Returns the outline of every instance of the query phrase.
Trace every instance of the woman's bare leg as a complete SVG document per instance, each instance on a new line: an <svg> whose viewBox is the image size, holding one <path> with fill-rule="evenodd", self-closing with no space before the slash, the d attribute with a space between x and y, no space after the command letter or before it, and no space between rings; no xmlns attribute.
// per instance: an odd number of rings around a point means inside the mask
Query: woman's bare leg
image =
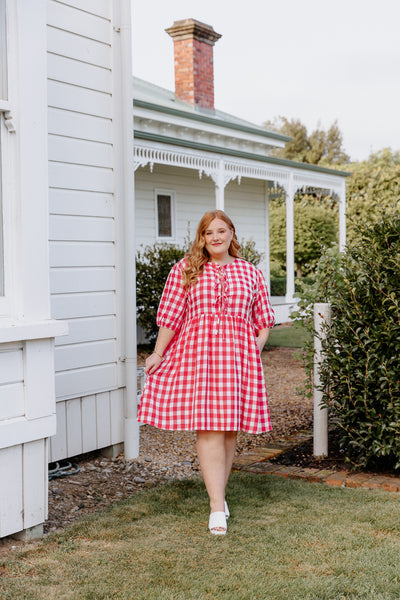
<svg viewBox="0 0 400 600"><path fill-rule="evenodd" d="M230 431L226 432L214 431L197 431L197 452L201 470L210 501L211 512L224 511L225 490L231 469L236 447L236 432Z"/></svg>
<svg viewBox="0 0 400 600"><path fill-rule="evenodd" d="M225 437L224 432L214 431L197 431L197 453L204 482L209 496L211 512L224 511L225 484L226 476Z"/></svg>
<svg viewBox="0 0 400 600"><path fill-rule="evenodd" d="M237 431L226 431L225 434L225 487L226 487L231 472L233 461L235 455L237 440Z"/></svg>

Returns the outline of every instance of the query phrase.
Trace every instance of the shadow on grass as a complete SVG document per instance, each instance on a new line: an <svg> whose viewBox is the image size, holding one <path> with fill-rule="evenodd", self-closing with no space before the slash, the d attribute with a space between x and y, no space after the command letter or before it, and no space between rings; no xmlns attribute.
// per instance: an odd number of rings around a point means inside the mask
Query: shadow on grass
<svg viewBox="0 0 400 600"><path fill-rule="evenodd" d="M208 510L206 494L202 482L196 480L178 481L137 494L103 512L29 546L3 565L0 580L0 597L5 600L43 598L100 600L113 599L177 600L306 599L367 599L399 598L400 572L400 544L397 495L388 493L330 488L326 486L244 473L234 473L230 482L227 499L232 513L226 536L211 536L207 530Z"/></svg>

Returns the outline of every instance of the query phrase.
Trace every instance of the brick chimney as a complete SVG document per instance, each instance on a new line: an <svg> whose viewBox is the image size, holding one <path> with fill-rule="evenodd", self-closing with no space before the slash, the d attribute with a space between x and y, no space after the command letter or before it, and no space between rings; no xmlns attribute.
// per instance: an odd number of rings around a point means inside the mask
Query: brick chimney
<svg viewBox="0 0 400 600"><path fill-rule="evenodd" d="M175 94L178 99L188 102L193 105L212 110L214 109L214 83L213 60L213 47L215 43L221 36L211 26L192 19L178 20L169 28L165 30L174 40L175 86Z"/></svg>

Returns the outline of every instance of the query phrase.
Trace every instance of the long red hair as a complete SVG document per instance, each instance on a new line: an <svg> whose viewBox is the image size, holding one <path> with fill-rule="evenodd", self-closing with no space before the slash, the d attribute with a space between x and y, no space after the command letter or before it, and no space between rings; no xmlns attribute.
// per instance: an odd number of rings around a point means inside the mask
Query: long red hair
<svg viewBox="0 0 400 600"><path fill-rule="evenodd" d="M205 247L205 233L213 219L221 219L227 224L233 235L229 249L229 254L236 258L240 258L240 246L237 239L233 223L226 213L221 210L213 210L205 213L199 223L194 241L189 251L185 257L186 265L182 273L184 289L188 290L191 286L196 284L199 276L204 271L204 265L210 260L210 256Z"/></svg>

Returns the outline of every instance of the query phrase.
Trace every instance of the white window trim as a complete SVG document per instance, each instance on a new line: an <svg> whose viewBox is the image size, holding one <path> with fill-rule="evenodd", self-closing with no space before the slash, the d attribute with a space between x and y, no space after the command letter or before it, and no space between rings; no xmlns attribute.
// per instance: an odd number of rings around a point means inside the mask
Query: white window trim
<svg viewBox="0 0 400 600"><path fill-rule="evenodd" d="M154 195L155 217L155 233L157 242L176 242L176 194L175 190L167 189L162 189L158 188L154 190ZM163 195L170 196L171 200L171 218L172 236L168 237L158 235L159 226L158 219L158 208L157 199L158 195Z"/></svg>
<svg viewBox="0 0 400 600"><path fill-rule="evenodd" d="M15 160L17 149L15 135L15 120L13 112L13 103L15 79L15 74L11 66L16 64L16 7L12 2L6 0L6 23L7 57L7 99L0 99L0 146L1 150L0 161L0 184L1 188L0 195L0 209L2 213L0 223L2 227L2 248L3 254L1 258L3 273L3 295L0 295L0 323L9 321L12 310L11 299L13 295L13 277L14 253L12 247L13 240L11 233L15 226L15 221L18 217L18 211L15 206Z"/></svg>
<svg viewBox="0 0 400 600"><path fill-rule="evenodd" d="M7 268L9 256L9 242L7 232L10 232L10 226L9 203L6 202L8 189L7 180L7 168L8 142L7 137L8 133L4 123L4 119L0 118L0 162L0 209L1 213L0 224L2 228L2 233L0 236L0 241L1 245L0 250L0 268L2 272L3 284L3 291L0 287L0 318L10 314L10 304L9 299L10 293L9 278L8 278L10 270Z"/></svg>

